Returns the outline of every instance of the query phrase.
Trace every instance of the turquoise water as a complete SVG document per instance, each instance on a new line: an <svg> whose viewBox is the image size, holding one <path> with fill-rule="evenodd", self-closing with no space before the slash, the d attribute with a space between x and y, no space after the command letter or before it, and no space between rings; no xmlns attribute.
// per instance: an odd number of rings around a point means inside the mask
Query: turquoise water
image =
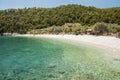
<svg viewBox="0 0 120 80"><path fill-rule="evenodd" d="M22 37L0 37L0 80L120 80L120 62L119 60L115 60L112 56L106 56L107 52L104 52L99 49L94 48L81 44L79 45L73 44L66 42L60 41L44 38L23 37Z"/></svg>

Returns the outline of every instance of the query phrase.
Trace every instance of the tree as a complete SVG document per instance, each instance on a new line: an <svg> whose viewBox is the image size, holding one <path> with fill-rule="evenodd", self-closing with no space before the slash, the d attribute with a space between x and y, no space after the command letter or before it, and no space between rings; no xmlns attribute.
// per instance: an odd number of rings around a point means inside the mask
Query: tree
<svg viewBox="0 0 120 80"><path fill-rule="evenodd" d="M116 24L120 25L120 7L116 8L99 9L99 8L92 7L88 7L80 5L70 4L72 5L65 5L54 8L35 8L37 7L32 8L14 9L0 10L0 20L1 30L4 30L0 32L2 33L3 32L26 32L31 29L42 29L44 28L54 26L52 25L60 26L64 25L66 23L79 23L83 26L89 26L93 25L98 22L102 22L107 23ZM116 32L120 31L117 29L119 28L114 28L118 30Z"/></svg>

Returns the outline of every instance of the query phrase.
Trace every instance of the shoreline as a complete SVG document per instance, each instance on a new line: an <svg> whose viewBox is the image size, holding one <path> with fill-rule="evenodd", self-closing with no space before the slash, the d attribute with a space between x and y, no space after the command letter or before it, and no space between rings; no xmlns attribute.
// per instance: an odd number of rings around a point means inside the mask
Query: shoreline
<svg viewBox="0 0 120 80"><path fill-rule="evenodd" d="M61 34L57 35L53 34L40 34L36 35L32 34L22 34L24 35L18 34L16 34L11 36L15 36L28 37L34 37L49 38L58 40L67 41L68 43L72 42L70 43L74 43L78 45L81 44L81 43L92 47L92 46L96 48L100 48L102 50L108 51L114 55L112 56L120 57L120 39L118 38L113 37L109 36L101 36L87 35L73 35Z"/></svg>
<svg viewBox="0 0 120 80"><path fill-rule="evenodd" d="M118 38L107 36L101 36L87 35L66 35L62 34L58 35L50 34L44 34L40 35L42 34L37 35L29 34L26 34L22 35L11 35L14 36L19 36L34 37L38 37L49 38L61 40L65 40L69 42L70 41L71 42L80 43L84 43L90 45L94 47L94 46L104 48L102 49L107 48L104 50L108 49L111 49L111 51L116 52L120 52L120 39Z"/></svg>

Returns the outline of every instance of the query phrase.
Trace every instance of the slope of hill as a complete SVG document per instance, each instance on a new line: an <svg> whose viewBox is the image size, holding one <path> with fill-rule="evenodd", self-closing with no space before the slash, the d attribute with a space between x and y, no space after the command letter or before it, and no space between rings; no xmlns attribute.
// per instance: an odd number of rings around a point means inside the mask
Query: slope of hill
<svg viewBox="0 0 120 80"><path fill-rule="evenodd" d="M25 33L29 30L36 29L42 29L51 26L55 25L56 26L60 26L65 24L66 23L79 23L83 26L89 26L93 25L98 22L112 23L120 25L120 7L116 8L98 9L100 8L90 7L83 6L81 5L71 4L69 5L65 5L53 8L31 8L17 9L13 9L1 10L0 13L0 33L7 32L12 32Z"/></svg>

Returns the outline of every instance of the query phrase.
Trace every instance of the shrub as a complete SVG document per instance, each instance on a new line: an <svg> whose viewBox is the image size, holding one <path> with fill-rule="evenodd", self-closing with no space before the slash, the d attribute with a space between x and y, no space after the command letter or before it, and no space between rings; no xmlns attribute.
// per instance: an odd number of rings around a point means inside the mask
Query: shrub
<svg viewBox="0 0 120 80"><path fill-rule="evenodd" d="M103 34L108 32L108 28L107 24L103 23L96 23L93 28L93 32L96 34Z"/></svg>
<svg viewBox="0 0 120 80"><path fill-rule="evenodd" d="M117 35L118 38L120 38L120 32L118 32Z"/></svg>

